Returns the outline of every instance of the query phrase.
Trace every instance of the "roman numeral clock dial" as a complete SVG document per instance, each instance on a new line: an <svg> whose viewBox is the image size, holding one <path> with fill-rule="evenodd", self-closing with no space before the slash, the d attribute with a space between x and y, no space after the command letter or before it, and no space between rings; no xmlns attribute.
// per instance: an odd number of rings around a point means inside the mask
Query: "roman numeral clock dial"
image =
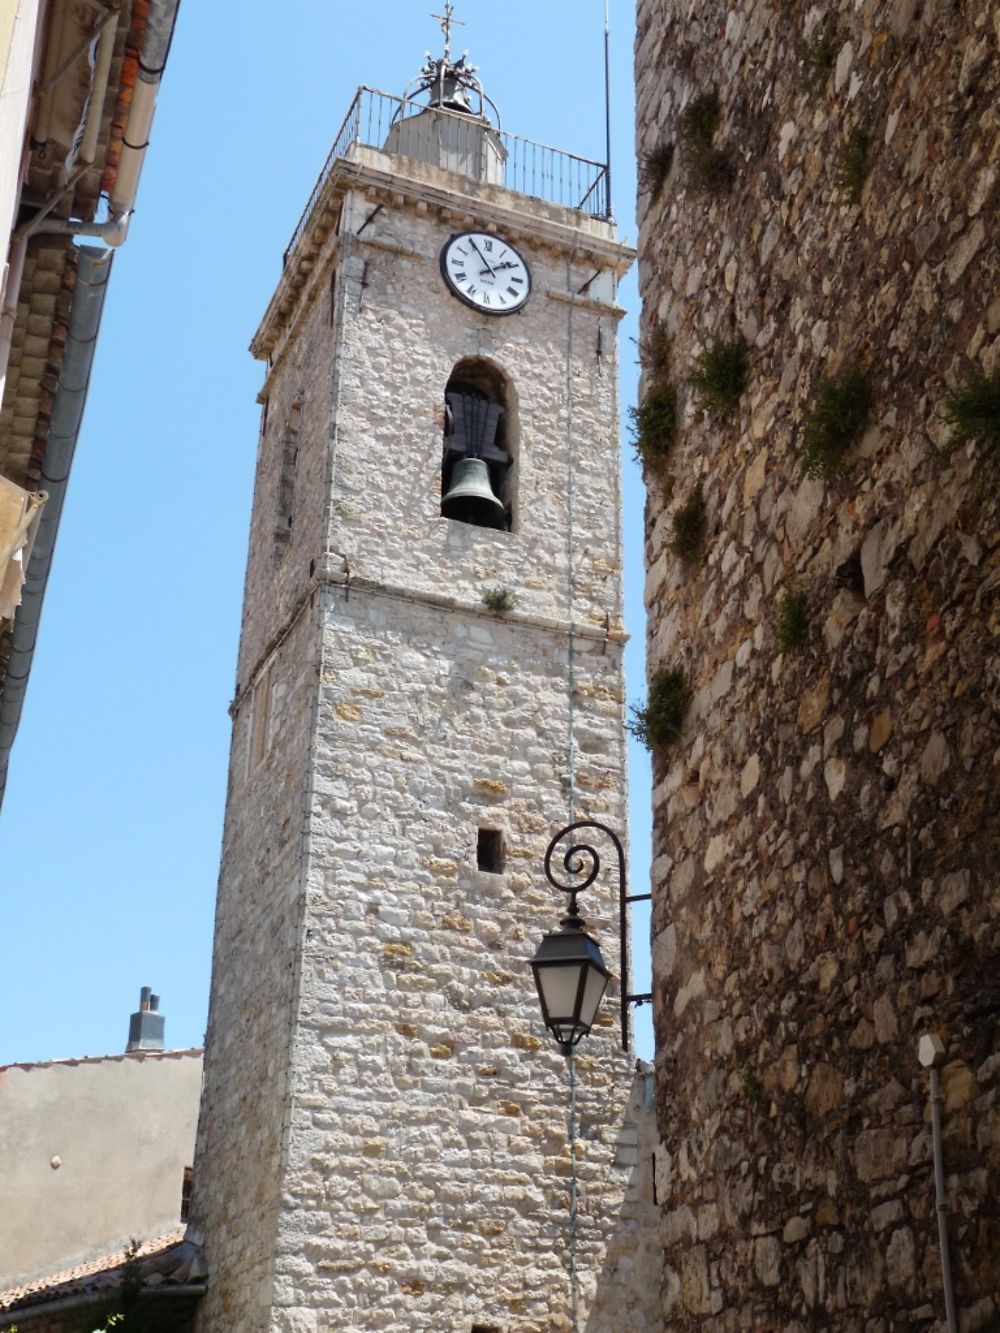
<svg viewBox="0 0 1000 1333"><path fill-rule="evenodd" d="M496 235L478 232L464 232L451 236L441 252L441 268L445 281L452 293L466 304L483 313L498 315L511 314L523 308L530 294L531 280L527 263L513 245Z"/></svg>

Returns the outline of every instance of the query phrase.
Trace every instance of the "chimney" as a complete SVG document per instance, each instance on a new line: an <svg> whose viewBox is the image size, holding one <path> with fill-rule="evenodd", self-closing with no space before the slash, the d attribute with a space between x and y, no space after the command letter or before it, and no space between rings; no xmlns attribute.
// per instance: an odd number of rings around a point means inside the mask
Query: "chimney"
<svg viewBox="0 0 1000 1333"><path fill-rule="evenodd" d="M127 1052L164 1049L164 1016L158 1012L159 1004L159 997L152 994L150 987L141 987L139 1012L131 1014Z"/></svg>

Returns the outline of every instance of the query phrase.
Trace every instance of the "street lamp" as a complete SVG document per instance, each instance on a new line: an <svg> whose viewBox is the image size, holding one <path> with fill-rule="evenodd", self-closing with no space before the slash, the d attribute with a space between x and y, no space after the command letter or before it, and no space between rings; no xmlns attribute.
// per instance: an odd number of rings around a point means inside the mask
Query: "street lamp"
<svg viewBox="0 0 1000 1333"><path fill-rule="evenodd" d="M586 930L586 924L579 914L577 897L595 881L602 867L597 850L588 844L570 843L563 858L564 871L578 882L562 883L553 876L551 864L556 847L579 828L597 829L611 839L618 855L622 983L621 1012L623 1050L628 1050L628 1004L649 1002L651 995L628 994L627 904L648 900L650 895L628 896L624 850L618 836L607 826L594 820L579 820L560 830L549 843L544 860L545 877L558 891L570 894L569 913L562 921L560 930L545 935L531 964L545 1022L566 1056L589 1033L611 976L596 940Z"/></svg>

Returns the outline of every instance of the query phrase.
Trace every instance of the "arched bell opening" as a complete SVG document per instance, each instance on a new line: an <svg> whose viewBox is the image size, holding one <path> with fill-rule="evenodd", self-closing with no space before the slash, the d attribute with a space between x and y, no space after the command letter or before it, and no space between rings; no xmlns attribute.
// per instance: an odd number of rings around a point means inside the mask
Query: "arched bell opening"
<svg viewBox="0 0 1000 1333"><path fill-rule="evenodd" d="M460 361L454 368L445 389L445 420L441 480L441 515L447 518L477 526L509 531L514 525L514 456L510 384L501 371L483 359L471 358Z"/></svg>

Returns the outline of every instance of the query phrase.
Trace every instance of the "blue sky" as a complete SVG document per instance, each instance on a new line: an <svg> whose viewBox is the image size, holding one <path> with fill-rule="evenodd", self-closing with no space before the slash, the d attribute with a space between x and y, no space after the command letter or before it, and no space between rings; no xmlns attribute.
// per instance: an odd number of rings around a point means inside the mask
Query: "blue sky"
<svg viewBox="0 0 1000 1333"><path fill-rule="evenodd" d="M4 959L0 973L0 1064L122 1051L141 985L161 994L169 1046L201 1045L206 1022L214 904L228 762L229 722L259 411L261 368L245 350L279 276L281 255L358 83L400 93L441 37L430 0L364 0L363 4L246 1L238 8L183 0L129 240L117 255L29 690L0 819ZM604 157L603 0L458 1L456 50L469 49L507 130L586 157ZM614 200L622 236L635 241L631 0L611 0ZM626 440L627 668L632 699L643 694L642 486ZM633 742L631 820L633 892L646 892L649 866L649 764ZM623 409L635 398L638 298L634 271L621 292L630 313L622 328ZM648 1008L640 1011L638 1052L651 1055ZM637 920L637 964L646 958L645 917ZM636 989L648 988L648 968L636 977Z"/></svg>

